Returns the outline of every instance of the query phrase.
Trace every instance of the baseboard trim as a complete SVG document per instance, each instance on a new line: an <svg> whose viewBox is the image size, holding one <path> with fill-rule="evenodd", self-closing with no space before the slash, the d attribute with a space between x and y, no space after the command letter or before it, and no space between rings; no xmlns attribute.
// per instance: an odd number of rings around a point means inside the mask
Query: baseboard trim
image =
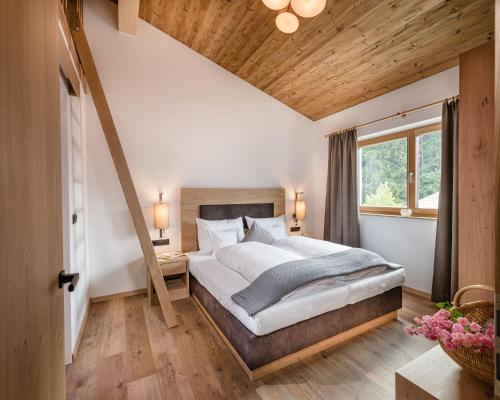
<svg viewBox="0 0 500 400"><path fill-rule="evenodd" d="M116 293L108 295L101 296L95 297L90 298L90 303L96 303L101 302L108 301L121 298L128 297L141 294L146 294L147 292L147 288L140 288L142 289L137 289L129 291Z"/></svg>
<svg viewBox="0 0 500 400"><path fill-rule="evenodd" d="M87 320L90 308L90 299L88 299L85 312L84 317L81 324L76 342L72 352L72 361L73 363L76 359L80 346L81 340L83 336L84 329L87 322Z"/></svg>
<svg viewBox="0 0 500 400"><path fill-rule="evenodd" d="M423 291L405 286L402 286L403 293L405 293L418 297L422 298L426 300L431 301L431 294L428 293Z"/></svg>

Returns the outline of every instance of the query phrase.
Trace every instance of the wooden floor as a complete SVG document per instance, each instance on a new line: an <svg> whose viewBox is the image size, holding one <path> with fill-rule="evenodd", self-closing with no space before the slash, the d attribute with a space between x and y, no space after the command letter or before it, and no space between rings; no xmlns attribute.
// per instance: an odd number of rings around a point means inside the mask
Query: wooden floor
<svg viewBox="0 0 500 400"><path fill-rule="evenodd" d="M159 307L148 307L145 295L141 295L99 303L92 304L77 358L68 370L67 377L68 399L88 399L99 400L126 399L130 400L169 399L394 399L394 371L436 345L423 339L408 337L403 329L412 317L434 311L432 304L411 295L405 294L398 320L316 355L256 382L249 381L240 367L190 299L174 302L180 326L169 330L164 324Z"/></svg>

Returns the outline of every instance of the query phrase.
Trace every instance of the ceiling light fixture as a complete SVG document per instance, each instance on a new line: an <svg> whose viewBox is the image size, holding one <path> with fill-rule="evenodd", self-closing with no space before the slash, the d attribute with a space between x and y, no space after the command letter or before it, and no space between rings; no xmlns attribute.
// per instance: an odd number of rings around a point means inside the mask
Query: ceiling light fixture
<svg viewBox="0 0 500 400"><path fill-rule="evenodd" d="M291 4L292 8L296 14L300 16L305 18L309 18L314 17L320 14L324 9L326 5L326 0L291 0Z"/></svg>
<svg viewBox="0 0 500 400"><path fill-rule="evenodd" d="M316 16L322 12L326 5L326 0L290 0L266 0L262 0L265 6L271 9L279 12L275 20L277 28L284 33L293 33L299 28L299 20L297 15L306 18L310 18Z"/></svg>
<svg viewBox="0 0 500 400"><path fill-rule="evenodd" d="M285 10L280 12L276 18L276 25L281 32L288 33L293 33L298 29L299 25L299 21L296 15Z"/></svg>
<svg viewBox="0 0 500 400"><path fill-rule="evenodd" d="M289 5L290 1L291 0L262 0L264 4L265 5L269 8L273 10L281 10L285 8Z"/></svg>

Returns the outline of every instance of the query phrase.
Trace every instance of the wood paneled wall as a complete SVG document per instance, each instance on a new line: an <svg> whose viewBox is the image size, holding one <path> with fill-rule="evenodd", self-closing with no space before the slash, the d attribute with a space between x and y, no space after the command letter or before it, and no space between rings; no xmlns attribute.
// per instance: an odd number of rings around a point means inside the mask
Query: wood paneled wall
<svg viewBox="0 0 500 400"><path fill-rule="evenodd" d="M474 284L483 284L494 285L495 269L495 152L494 115L494 42L482 46L460 55L460 103L459 128L459 287ZM485 296L478 293L472 293L472 297Z"/></svg>
<svg viewBox="0 0 500 400"><path fill-rule="evenodd" d="M63 269L61 155L60 117L59 108L58 21L57 0L1 1L0 6L0 260L0 400L30 399L35 400L66 400L64 366L64 305L63 290L58 288L58 274Z"/></svg>
<svg viewBox="0 0 500 400"><path fill-rule="evenodd" d="M496 239L495 254L495 274L496 278L495 291L496 302L495 307L495 318L498 318L498 312L500 309L500 79L496 79L495 86L495 112L496 164L496 209L495 232ZM500 76L500 0L495 0L495 77ZM500 397L500 381L498 373L500 366L497 360L495 363L495 395L498 400ZM500 355L500 333L497 328L496 337L496 361Z"/></svg>

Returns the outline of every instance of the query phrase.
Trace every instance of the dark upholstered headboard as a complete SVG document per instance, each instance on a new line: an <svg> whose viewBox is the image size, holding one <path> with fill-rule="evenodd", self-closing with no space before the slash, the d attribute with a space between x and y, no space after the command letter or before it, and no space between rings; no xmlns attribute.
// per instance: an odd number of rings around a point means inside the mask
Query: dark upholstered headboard
<svg viewBox="0 0 500 400"><path fill-rule="evenodd" d="M281 188L251 189L229 189L207 188L181 188L181 222L182 250L186 252L198 250L196 225L196 217L207 219L224 219L235 218L246 215L254 217L268 217L277 216L285 214L285 189Z"/></svg>
<svg viewBox="0 0 500 400"><path fill-rule="evenodd" d="M234 219L234 218L243 217L244 227L248 228L244 217L247 216L255 218L265 218L274 216L274 203L261 203L259 204L232 204L210 205L200 205L199 215L201 219L211 220Z"/></svg>

